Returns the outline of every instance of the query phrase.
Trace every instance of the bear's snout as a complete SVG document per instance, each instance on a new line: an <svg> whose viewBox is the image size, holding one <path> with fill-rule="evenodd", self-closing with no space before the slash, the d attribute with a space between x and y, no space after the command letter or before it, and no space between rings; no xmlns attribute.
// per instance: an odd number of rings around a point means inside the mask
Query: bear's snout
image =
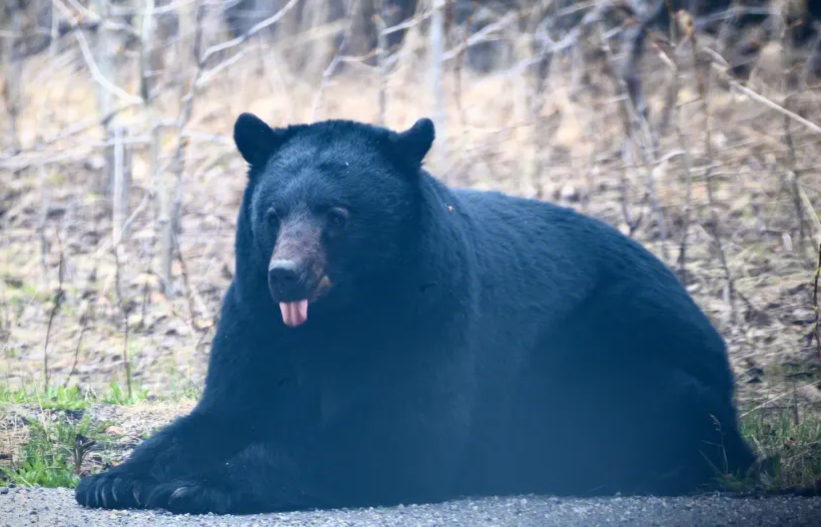
<svg viewBox="0 0 821 527"><path fill-rule="evenodd" d="M307 319L309 299L316 288L311 279L310 273L306 267L293 260L271 260L268 272L268 282L272 298L279 304L284 323L291 327L301 326Z"/></svg>
<svg viewBox="0 0 821 527"><path fill-rule="evenodd" d="M272 299L279 305L283 321L287 326L294 327L301 325L307 321L309 302L313 302L323 290L322 279L325 274L325 255L321 242L321 227L307 215L300 215L285 221L280 229L275 246L270 258L268 268L268 286Z"/></svg>
<svg viewBox="0 0 821 527"><path fill-rule="evenodd" d="M268 284L273 299L277 302L292 302L302 300L313 300L316 295L320 280L325 273L325 255L321 241L321 228L312 221L307 221L304 216L284 222L269 260L268 271Z"/></svg>
<svg viewBox="0 0 821 527"><path fill-rule="evenodd" d="M316 295L316 291L319 285L309 266L298 261L287 259L272 259L268 272L268 285L273 299L277 302L293 302L301 300L312 300Z"/></svg>
<svg viewBox="0 0 821 527"><path fill-rule="evenodd" d="M292 260L273 260L269 266L268 279L270 288L277 300L284 301L289 301L308 298L304 287L307 280L307 270L296 262Z"/></svg>

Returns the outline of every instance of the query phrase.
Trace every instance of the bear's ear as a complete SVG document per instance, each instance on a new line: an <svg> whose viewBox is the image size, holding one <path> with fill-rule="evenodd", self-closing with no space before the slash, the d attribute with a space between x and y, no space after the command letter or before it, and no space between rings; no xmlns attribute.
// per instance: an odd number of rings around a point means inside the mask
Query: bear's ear
<svg viewBox="0 0 821 527"><path fill-rule="evenodd" d="M251 166L260 167L264 165L271 155L280 145L282 141L281 135L278 131L273 129L255 115L248 113L242 113L234 124L234 140L237 147L242 156Z"/></svg>
<svg viewBox="0 0 821 527"><path fill-rule="evenodd" d="M407 165L415 169L420 167L425 156L430 149L435 137L435 131L433 122L427 118L421 118L409 129L403 132L393 134L391 140L395 154L399 156Z"/></svg>

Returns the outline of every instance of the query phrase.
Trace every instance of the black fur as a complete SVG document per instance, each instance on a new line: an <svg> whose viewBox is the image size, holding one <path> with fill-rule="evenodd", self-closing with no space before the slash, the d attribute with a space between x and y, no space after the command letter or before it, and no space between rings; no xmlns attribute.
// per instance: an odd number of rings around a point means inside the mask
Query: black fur
<svg viewBox="0 0 821 527"><path fill-rule="evenodd" d="M140 445L123 465L82 480L75 494L79 503L94 507L162 507L172 511L229 513L438 501L463 495L530 493L684 493L698 488L720 472L746 469L754 458L738 433L732 400L733 382L722 339L669 270L645 249L606 224L554 205L487 192L449 189L419 167L433 139L433 125L425 119L404 134L343 120L271 130L254 117L243 116L234 131L238 147L251 165L236 235L237 274L226 295L212 350L204 395L195 410ZM311 257L331 288L310 305L307 322L297 328L286 327L267 284L267 266L285 225L314 224L322 253ZM331 232L325 217L333 206L350 212L344 230Z"/></svg>

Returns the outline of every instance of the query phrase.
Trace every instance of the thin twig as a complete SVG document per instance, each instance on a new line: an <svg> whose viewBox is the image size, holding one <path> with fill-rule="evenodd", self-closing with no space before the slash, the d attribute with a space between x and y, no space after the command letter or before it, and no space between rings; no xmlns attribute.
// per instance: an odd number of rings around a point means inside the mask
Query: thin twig
<svg viewBox="0 0 821 527"><path fill-rule="evenodd" d="M44 360L43 364L44 380L44 392L47 393L49 388L50 373L49 368L49 347L53 323L58 313L64 298L64 291L63 287L65 267L64 263L64 248L60 237L59 228L55 226L55 237L57 241L59 253L58 272L58 285L54 297L52 307L49 313L44 346Z"/></svg>
<svg viewBox="0 0 821 527"><path fill-rule="evenodd" d="M190 282L186 264L184 259L177 239L175 239L176 256L180 264L181 274L183 279L183 283L186 290L186 297L189 314L190 323L193 328L198 331L202 331L203 328L200 327L197 321L196 311L194 305L194 293Z"/></svg>
<svg viewBox="0 0 821 527"><path fill-rule="evenodd" d="M706 47L698 48L710 55L713 59L711 65L714 70L721 74L722 78L733 88L745 95L749 98L766 106L771 109L788 117L794 121L799 123L814 133L821 135L821 126L816 124L793 112L779 104L747 87L735 80L728 71L728 66L725 60L714 51Z"/></svg>
<svg viewBox="0 0 821 527"><path fill-rule="evenodd" d="M209 47L199 59L204 66L212 55L239 45L245 42L256 33L276 23L296 5L301 0L291 0L272 16L258 23L241 35L228 41Z"/></svg>
<svg viewBox="0 0 821 527"><path fill-rule="evenodd" d="M82 30L77 29L74 33L79 44L86 63L95 81L104 89L113 95L127 103L140 105L144 102L140 97L130 94L107 79L101 72L98 67Z"/></svg>
<svg viewBox="0 0 821 527"><path fill-rule="evenodd" d="M677 267L678 275L682 282L686 285L687 281L687 273L686 269L687 259L688 235L691 221L692 209L692 192L694 175L692 161L687 142L683 132L681 122L683 118L683 112L681 107L677 105L676 115L673 117L675 130L679 141L679 146L683 153L682 158L686 180L685 185L685 203L683 209L682 228ZM676 73L674 73L676 80L672 81L678 84L678 71L676 67Z"/></svg>
<svg viewBox="0 0 821 527"><path fill-rule="evenodd" d="M821 243L818 247L818 253L816 266L814 274L813 285L813 310L815 315L815 319L813 328L813 332L819 357L821 360L821 310L819 309L818 298L818 291L819 277L821 274Z"/></svg>
<svg viewBox="0 0 821 527"><path fill-rule="evenodd" d="M797 186L797 190L806 211L814 227L813 238L814 236L815 246L821 244L821 221L818 217L810 200L803 188L802 184L798 181Z"/></svg>
<svg viewBox="0 0 821 527"><path fill-rule="evenodd" d="M71 378L76 371L80 349L81 349L82 341L87 329L87 326L83 316L81 320L80 334L78 338L77 344L75 348L73 359L72 366L66 378L63 387L67 388Z"/></svg>
<svg viewBox="0 0 821 527"><path fill-rule="evenodd" d="M132 383L131 368L129 354L129 333L128 312L127 307L123 299L121 287L121 264L119 254L120 245L117 245L111 249L115 260L115 290L117 303L123 318L124 326L124 338L123 351L124 365L126 380L127 393L129 400L132 400Z"/></svg>

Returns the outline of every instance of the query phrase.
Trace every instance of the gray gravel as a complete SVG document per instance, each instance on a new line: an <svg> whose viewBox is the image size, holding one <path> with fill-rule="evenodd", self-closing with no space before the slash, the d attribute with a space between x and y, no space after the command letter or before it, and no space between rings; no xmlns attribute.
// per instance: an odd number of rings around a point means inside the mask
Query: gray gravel
<svg viewBox="0 0 821 527"><path fill-rule="evenodd" d="M686 498L637 498L561 499L546 497L495 498L453 501L441 504L369 509L341 510L243 516L176 516L159 511L105 511L83 509L75 503L72 491L65 489L0 489L0 527L110 527L124 526L147 527L165 526L180 527L201 526L205 527L322 526L328 527L357 526L462 526L466 527L557 526L565 527L614 525L625 526L821 526L821 498L786 497L744 498L710 495Z"/></svg>

